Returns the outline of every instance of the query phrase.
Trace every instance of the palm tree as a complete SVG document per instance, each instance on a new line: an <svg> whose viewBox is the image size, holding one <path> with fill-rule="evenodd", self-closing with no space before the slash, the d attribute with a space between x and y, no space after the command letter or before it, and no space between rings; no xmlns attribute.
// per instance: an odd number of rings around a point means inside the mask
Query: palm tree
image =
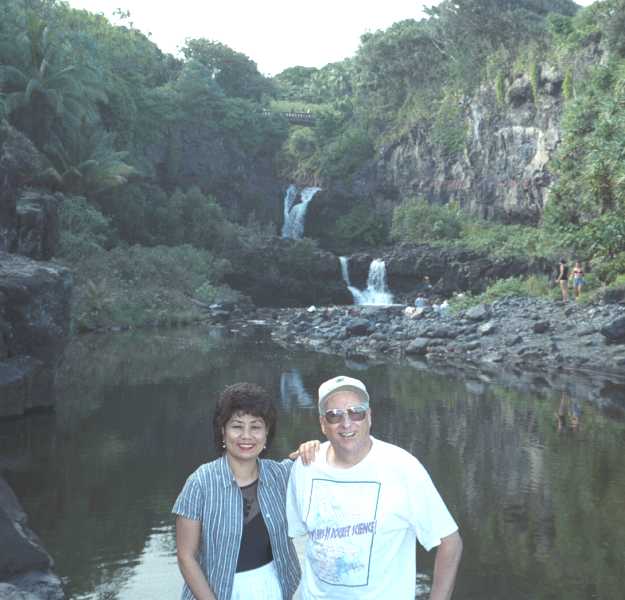
<svg viewBox="0 0 625 600"><path fill-rule="evenodd" d="M59 43L54 42L48 24L33 12L26 15L25 30L18 34L15 43L21 48L22 65L0 65L0 91L6 111L13 125L24 132L41 150L55 126L78 127L83 118L96 119L96 102L106 102L106 96L94 70L86 65L69 64L63 58L63 49Z"/></svg>
<svg viewBox="0 0 625 600"><path fill-rule="evenodd" d="M137 170L126 162L128 152L114 150L114 135L101 128L88 124L85 118L79 127L66 130L63 139L53 134L49 143L43 149L53 166L49 168L41 175L45 178L53 179L58 187L63 191L85 196L92 199L102 192L114 187L127 183L130 178L138 175Z"/></svg>

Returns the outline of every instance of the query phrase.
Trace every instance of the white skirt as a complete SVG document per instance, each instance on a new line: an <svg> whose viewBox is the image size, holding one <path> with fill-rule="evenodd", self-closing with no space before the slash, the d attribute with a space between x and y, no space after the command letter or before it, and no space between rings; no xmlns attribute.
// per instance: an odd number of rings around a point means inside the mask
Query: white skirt
<svg viewBox="0 0 625 600"><path fill-rule="evenodd" d="M282 600L282 593L274 563L273 561L256 569L241 572L235 574L231 600Z"/></svg>

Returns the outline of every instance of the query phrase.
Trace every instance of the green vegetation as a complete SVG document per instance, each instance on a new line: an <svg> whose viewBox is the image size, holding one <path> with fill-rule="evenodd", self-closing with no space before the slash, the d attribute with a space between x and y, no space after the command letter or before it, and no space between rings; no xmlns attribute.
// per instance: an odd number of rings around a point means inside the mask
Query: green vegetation
<svg viewBox="0 0 625 600"><path fill-rule="evenodd" d="M203 39L188 40L182 51L183 61L162 53L145 35L133 28L128 12L118 11L123 24L115 27L105 17L74 9L60 0L6 0L0 7L0 115L29 138L43 156L44 167L40 173L31 173L33 183L66 194L62 209L60 258L76 272L76 325L81 328L186 320L200 316L193 299L206 302L235 293L220 285L227 253L254 234L246 231L247 214L238 208L242 202L253 208L254 198L238 184L246 167L261 159L270 163L287 137L286 121L262 114L274 91L274 84L258 72L254 61L220 43Z"/></svg>
<svg viewBox="0 0 625 600"><path fill-rule="evenodd" d="M506 109L508 85L521 75L530 83L535 104L546 99L541 78L545 60L563 73L562 141L550 168L555 181L539 227L501 225L470 217L455 203L443 205L421 198L368 198L333 219L330 233L345 253L361 245L382 246L391 240L460 245L495 256L552 261L562 254L593 263L596 289L613 284L625 270L620 260L625 250L625 0L602 0L581 11L571 0L445 0L425 10L425 19L400 21L384 31L365 33L355 57L320 68L291 67L270 80L260 74L253 60L219 42L205 39L188 40L179 59L163 53L131 23L128 13L118 12L123 24L114 26L102 16L74 9L60 0L6 0L0 7L0 115L31 139L46 161L41 173L33 173L33 182L65 195L61 257L80 273L89 262L90 278L77 277L80 287L123 289L123 280L112 274L125 254L143 263L136 277L148 276L153 247L162 256L188 252L194 265L206 259L203 281L179 282L181 296L208 301L222 290L223 269L211 267L233 259L251 244L263 245L271 224L255 217L258 201L249 171L261 164L263 173L279 173L290 180L322 181L325 186L359 180L367 166L400 139L426 137L433 147L432 161L466 160L467 100L482 85L491 86L495 111ZM290 111L311 111L315 116L315 127L290 126L278 113ZM606 51L601 62L577 60L579 53L600 40ZM126 307L123 323L146 320ZM135 280L135 288L161 281L148 281ZM99 320L80 317L85 325ZM507 283L525 290L526 283Z"/></svg>
<svg viewBox="0 0 625 600"><path fill-rule="evenodd" d="M148 248L139 246L117 247L107 252L93 253L74 265L77 287L73 302L75 327L80 331L121 325L132 326L181 324L202 318L202 308L189 300L194 297L206 302L232 297L233 291L210 283L219 280L228 267L227 262L217 259L205 250L199 250L187 245L173 247L159 246Z"/></svg>
<svg viewBox="0 0 625 600"><path fill-rule="evenodd" d="M548 277L532 275L528 277L512 277L496 281L491 285L481 294L476 295L464 294L452 298L450 302L453 311L457 311L464 310L474 305L482 303L491 303L497 300L512 297L524 296L535 297L545 297L553 299L558 299L560 291L550 282Z"/></svg>
<svg viewBox="0 0 625 600"><path fill-rule="evenodd" d="M455 203L444 205L430 205L424 198L416 199L412 198L405 201L394 209L391 236L395 241L449 245L454 244L496 257L521 257L529 261L537 259L546 259L555 263L566 247L557 236L551 236L543 229L530 226L516 225L506 225L469 216Z"/></svg>

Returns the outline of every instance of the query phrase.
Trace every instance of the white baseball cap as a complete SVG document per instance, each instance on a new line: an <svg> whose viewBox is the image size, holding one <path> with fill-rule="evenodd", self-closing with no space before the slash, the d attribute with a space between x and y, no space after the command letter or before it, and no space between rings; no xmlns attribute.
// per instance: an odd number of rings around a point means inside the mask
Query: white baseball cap
<svg viewBox="0 0 625 600"><path fill-rule="evenodd" d="M326 381L320 385L318 395L319 410L320 414L324 414L324 404L328 397L338 391L342 390L355 392L360 396L362 401L368 408L370 399L365 384L360 380L346 376L337 376Z"/></svg>

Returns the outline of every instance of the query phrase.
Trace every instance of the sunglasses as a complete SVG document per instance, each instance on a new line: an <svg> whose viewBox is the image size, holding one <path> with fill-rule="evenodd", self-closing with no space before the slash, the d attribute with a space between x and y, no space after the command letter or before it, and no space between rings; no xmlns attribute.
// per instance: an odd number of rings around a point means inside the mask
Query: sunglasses
<svg viewBox="0 0 625 600"><path fill-rule="evenodd" d="M365 404L348 407L347 409L331 409L326 411L323 415L326 420L329 424L337 424L343 421L345 415L348 415L350 420L356 422L364 420L368 409Z"/></svg>

